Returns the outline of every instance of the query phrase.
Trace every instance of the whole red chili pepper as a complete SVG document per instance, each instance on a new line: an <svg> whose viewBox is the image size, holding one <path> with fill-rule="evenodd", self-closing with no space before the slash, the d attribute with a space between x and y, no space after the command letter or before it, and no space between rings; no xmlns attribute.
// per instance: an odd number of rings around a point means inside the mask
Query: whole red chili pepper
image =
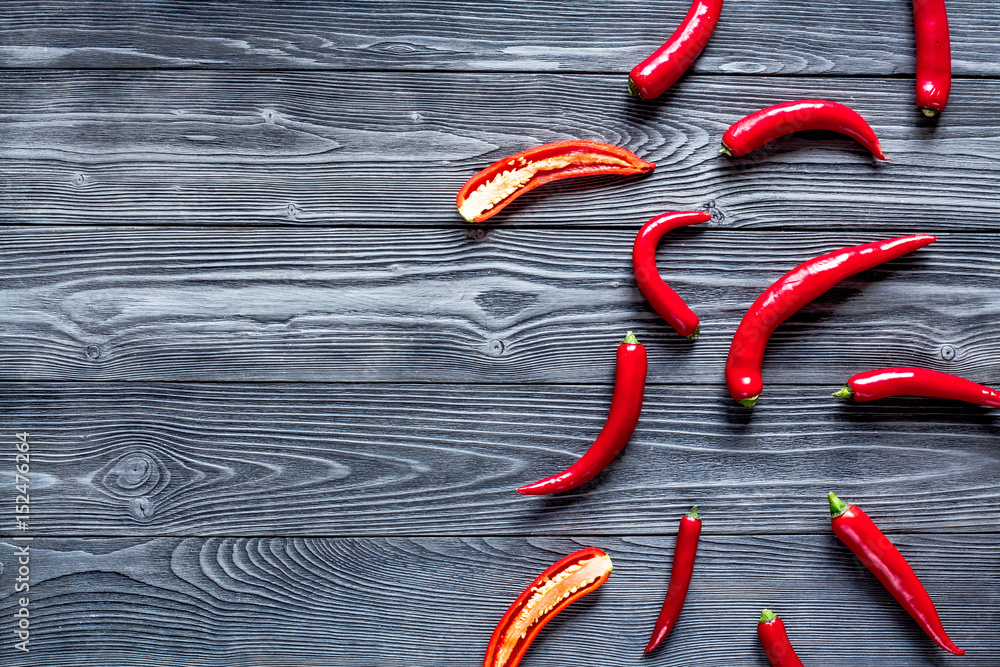
<svg viewBox="0 0 1000 667"><path fill-rule="evenodd" d="M722 0L694 0L685 18L670 38L655 52L633 68L629 76L628 88L631 95L645 99L653 99L665 92L691 65L707 44L718 22L722 7Z"/></svg>
<svg viewBox="0 0 1000 667"><path fill-rule="evenodd" d="M625 446L637 425L642 405L647 369L647 357L645 349L636 339L632 332L628 332L625 339L618 345L615 382L609 414L604 427L590 448L578 461L561 473L518 488L516 492L527 495L542 495L566 491L581 486L595 476L612 461Z"/></svg>
<svg viewBox="0 0 1000 667"><path fill-rule="evenodd" d="M917 64L916 69L916 104L927 117L937 116L946 106L950 91L951 77L950 37L946 9L944 0L913 0L913 7L916 43Z"/></svg>
<svg viewBox="0 0 1000 667"><path fill-rule="evenodd" d="M736 331L730 347L725 370L726 383L732 397L748 408L756 403L763 388L761 373L763 356L768 340L779 325L804 306L845 278L927 245L937 239L930 235L912 235L845 248L808 260L783 276L760 295L746 313Z"/></svg>
<svg viewBox="0 0 1000 667"><path fill-rule="evenodd" d="M459 212L468 222L482 222L494 215L524 193L553 180L575 177L606 174L634 175L651 172L656 164L644 161L626 149L599 142L568 140L541 145L504 158L477 173L466 182L457 194L456 201Z"/></svg>
<svg viewBox="0 0 1000 667"><path fill-rule="evenodd" d="M797 131L816 130L829 130L844 134L856 140L881 160L890 160L883 154L878 138L872 129L857 112L842 104L824 100L799 100L778 104L758 111L734 123L725 133L722 140L722 152L733 157L740 157L780 137Z"/></svg>
<svg viewBox="0 0 1000 667"><path fill-rule="evenodd" d="M489 643L483 663L483 667L515 667L521 660L534 638L547 623L572 602L600 587L608 578L612 570L612 562L605 552L597 548L589 547L568 555L548 568L525 589L509 608L495 628Z"/></svg>
<svg viewBox="0 0 1000 667"><path fill-rule="evenodd" d="M957 655L964 655L965 651L956 646L946 634L932 601L911 567L895 547L864 512L855 506L846 504L831 492L828 496L833 532L861 561L877 578L934 642L944 650Z"/></svg>
<svg viewBox="0 0 1000 667"><path fill-rule="evenodd" d="M832 395L860 402L869 401L895 396L916 396L957 400L992 407L1000 407L1000 392L958 376L923 368L903 367L877 369L857 374L849 379L847 385Z"/></svg>
<svg viewBox="0 0 1000 667"><path fill-rule="evenodd" d="M681 335L692 341L700 335L699 318L684 302L660 277L655 260L655 253L658 242L666 232L676 228L706 222L711 219L710 214L699 211L685 211L663 214L649 220L641 229L635 238L632 256L634 273L640 291L656 312L674 328Z"/></svg>
<svg viewBox="0 0 1000 667"><path fill-rule="evenodd" d="M757 633L769 662L772 667L804 667L790 643L783 621L768 609L763 609L757 627Z"/></svg>
<svg viewBox="0 0 1000 667"><path fill-rule="evenodd" d="M677 621L687 594L692 574L702 523L696 506L681 519L674 551L672 568L666 596L653 630L651 638L643 652L647 653L658 647L668 635Z"/></svg>

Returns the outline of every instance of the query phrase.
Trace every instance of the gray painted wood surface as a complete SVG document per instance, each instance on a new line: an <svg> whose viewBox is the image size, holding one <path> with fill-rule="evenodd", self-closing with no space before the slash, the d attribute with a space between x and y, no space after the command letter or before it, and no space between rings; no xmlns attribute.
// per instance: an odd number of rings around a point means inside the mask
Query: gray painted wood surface
<svg viewBox="0 0 1000 667"><path fill-rule="evenodd" d="M665 593L673 536L607 537L580 536L553 538L270 538L38 539L32 546L38 580L38 657L30 664L63 667L68 644L81 664L181 667L191 665L479 665L494 625L515 596L549 563L585 545L601 545L613 559L614 572L604 587L570 606L541 632L521 664L526 667L549 665L635 664L640 656ZM805 664L993 666L1000 572L995 559L995 535L900 536L896 540L942 608L942 619L969 653L960 659L934 647L867 570L829 533L805 536L715 536L708 527L699 545L699 557L683 616L663 647L642 662L651 665L766 666L755 632L756 618L763 606L773 606L783 617ZM972 573L965 563L980 558L987 567ZM8 598L0 606L4 617L14 613Z"/></svg>
<svg viewBox="0 0 1000 667"><path fill-rule="evenodd" d="M55 1L22 3L9 7L0 18L0 50L5 66L23 68L186 68L270 70L409 70L626 72L668 38L689 8L687 0L564 3L557 0L514 0L498 4L453 0L352 0L328 3L247 1L238 3L138 2L124 12L115 0L93 0L83 5ZM915 66L912 12L909 0L888 0L876 6L857 0L806 5L789 0L727 0L715 34L693 71L727 76L754 75L912 74ZM994 29L1000 20L1000 7L991 0L950 0L948 7L955 74L975 77L1000 74L996 58Z"/></svg>
<svg viewBox="0 0 1000 667"><path fill-rule="evenodd" d="M764 605L780 612L808 665L996 665L1000 660L1000 412L938 400L845 404L828 396L852 373L879 365L923 365L1000 386L997 129L999 5L983 0L949 1L955 80L951 103L939 122L925 120L914 110L911 3L816 3L728 0L716 35L691 72L660 100L637 103L624 94L626 72L673 31L688 2L368 2L112 3L20 2L0 15L0 443L0 500L0 666L475 665L506 606L547 564L584 544L605 547L616 563L610 582L554 619L533 645L522 665L630 665L636 663L664 594L678 517L699 503L706 524L691 594L678 627L649 665L765 665L753 624ZM729 339L752 298L793 265L827 250L915 231L939 234L938 243L839 285L784 324L767 350L764 399L751 413L734 405L720 382ZM466 225L454 211L454 193L468 176L502 155L565 137L595 139L626 146L659 165L648 177L577 179L528 194L487 225ZM938 651L829 530L824 495L832 489L865 508L913 563L966 657ZM615 343L631 328L650 351L650 383L639 428L623 454L590 485L556 498L521 498L511 489L571 464L601 428L611 391ZM727 125L758 107L803 96L851 104L872 123L894 163L881 165L844 137L818 132L787 137L739 161L717 156L718 142ZM657 318L636 290L629 263L633 234L646 219L667 209L709 209L712 223L668 235L657 254L661 272L703 318L704 337L689 345ZM31 653L13 649L17 537L31 541ZM31 441L31 511L27 532L14 529L16 432Z"/></svg>
<svg viewBox="0 0 1000 667"><path fill-rule="evenodd" d="M120 380L377 382L576 383L608 382L613 375L615 347L627 329L649 347L651 383L720 385L731 335L755 297L790 268L820 253L891 236L873 233L743 232L711 226L678 230L662 241L658 258L661 273L701 316L703 336L692 345L653 313L635 285L630 254L637 223L630 230L468 229L446 226L430 229L291 229L9 228L0 246L0 297L8 314L0 335L0 367L7 378L18 380ZM1000 254L997 233L947 233L929 247L844 281L794 316L774 335L764 367L767 384L826 384L835 389L861 369L889 365L924 365L999 384Z"/></svg>
<svg viewBox="0 0 1000 667"><path fill-rule="evenodd" d="M849 405L829 396L830 386L776 386L749 416L717 384L650 386L636 434L621 456L583 489L556 497L530 498L513 493L515 487L564 469L587 448L602 426L611 387L583 385L213 384L21 384L4 405L9 428L30 428L38 449L33 464L42 486L32 519L38 534L143 535L462 535L641 534L675 532L678 518L698 503L714 531L735 534L827 532L826 492L835 490L866 509L889 532L997 531L1000 415L976 406L900 399L883 403Z"/></svg>
<svg viewBox="0 0 1000 667"><path fill-rule="evenodd" d="M912 78L774 77L693 76L658 101L635 101L625 93L625 72L614 75L342 72L0 71L0 150L8 170L32 177L6 180L0 190L0 215L13 224L48 224L434 226L451 229L463 221L454 209L454 195L467 178L496 159L540 143L573 138L600 140L629 148L659 166L648 177L575 179L532 192L491 220L491 224L635 227L663 210L711 207L719 225L736 228L871 230L998 230L994 193L999 187L995 117L1000 108L1000 79L955 82L948 112L935 124L914 108ZM783 138L738 161L718 154L725 128L752 110L786 100L803 98L828 98L855 107L875 128L892 163L880 163L846 136L818 132Z"/></svg>

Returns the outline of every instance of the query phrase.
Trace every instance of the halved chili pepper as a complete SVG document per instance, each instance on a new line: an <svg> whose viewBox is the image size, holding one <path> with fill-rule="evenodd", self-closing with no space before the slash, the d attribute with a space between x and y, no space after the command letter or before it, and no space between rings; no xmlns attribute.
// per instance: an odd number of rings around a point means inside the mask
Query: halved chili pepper
<svg viewBox="0 0 1000 667"><path fill-rule="evenodd" d="M828 496L833 532L866 566L936 644L944 650L957 655L964 655L965 651L956 646L945 633L937 611L928 594L908 563L896 548L865 513L854 505L848 505L831 492Z"/></svg>
<svg viewBox="0 0 1000 667"><path fill-rule="evenodd" d="M913 0L917 63L916 70L916 104L927 117L937 116L946 106L950 91L951 77L950 36L946 9L944 0Z"/></svg>
<svg viewBox="0 0 1000 667"><path fill-rule="evenodd" d="M937 239L930 235L912 235L845 248L813 258L801 264L783 276L760 295L744 316L734 335L726 362L725 378L731 397L747 407L751 407L756 403L763 388L761 373L763 356L768 340L779 325L804 306L845 278L927 245Z"/></svg>
<svg viewBox="0 0 1000 667"><path fill-rule="evenodd" d="M782 620L769 609L763 609L757 627L758 636L771 666L776 667L805 667L796 654L788 638L785 626Z"/></svg>
<svg viewBox="0 0 1000 667"><path fill-rule="evenodd" d="M817 130L835 131L855 139L879 159L890 161L883 153L875 133L859 114L846 106L835 102L823 100L799 100L774 105L756 112L734 123L723 135L721 152L734 157L740 157L780 137L798 131Z"/></svg>
<svg viewBox="0 0 1000 667"><path fill-rule="evenodd" d="M645 99L653 99L665 92L691 65L707 44L718 22L722 7L722 0L694 0L685 18L669 39L651 55L633 68L629 76L628 89L631 95Z"/></svg>
<svg viewBox="0 0 1000 667"><path fill-rule="evenodd" d="M610 174L631 175L651 172L656 165L645 161L626 149L594 141L568 140L541 145L504 158L477 173L466 182L457 194L456 201L459 212L468 222L482 222L494 215L524 193L553 180L584 176Z"/></svg>
<svg viewBox="0 0 1000 667"><path fill-rule="evenodd" d="M647 357L645 347L638 343L632 332L628 332L625 338L619 345L617 350L615 383L608 417L604 427L590 448L578 461L561 473L518 488L516 492L527 495L542 495L567 491L582 485L594 477L610 463L626 445L636 426L640 415L647 371Z"/></svg>
<svg viewBox="0 0 1000 667"><path fill-rule="evenodd" d="M872 370L854 375L848 381L847 385L832 395L862 402L897 396L915 396L957 400L992 407L1000 407L1000 392L958 376L923 368L905 367L894 367Z"/></svg>
<svg viewBox="0 0 1000 667"><path fill-rule="evenodd" d="M548 568L526 588L508 609L496 627L490 640L483 663L483 667L515 667L521 660L534 638L547 623L572 602L600 587L608 578L612 570L612 562L605 552L597 548L589 547L566 556Z"/></svg>
<svg viewBox="0 0 1000 667"><path fill-rule="evenodd" d="M666 232L676 228L706 222L711 219L710 214L699 211L684 211L663 214L649 220L639 231L634 242L632 257L634 274L640 291L656 312L674 328L681 335L691 340L696 339L700 334L699 318L684 302L660 277L655 260L656 247L659 241Z"/></svg>
<svg viewBox="0 0 1000 667"><path fill-rule="evenodd" d="M662 643L677 622L688 591L693 569L702 522L695 505L681 520L675 547L670 578L665 599L653 630L651 638L645 648L644 653L652 651Z"/></svg>

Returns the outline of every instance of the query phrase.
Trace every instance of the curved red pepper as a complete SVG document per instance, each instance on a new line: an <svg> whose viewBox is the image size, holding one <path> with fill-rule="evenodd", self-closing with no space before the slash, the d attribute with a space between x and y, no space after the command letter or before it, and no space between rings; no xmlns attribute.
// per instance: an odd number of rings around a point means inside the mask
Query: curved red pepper
<svg viewBox="0 0 1000 667"><path fill-rule="evenodd" d="M932 235L912 235L845 248L808 260L783 276L760 295L744 316L734 335L727 359L725 373L727 386L732 397L748 408L756 403L763 388L761 369L764 352L768 341L775 329L797 311L845 278L927 245L937 239Z"/></svg>
<svg viewBox="0 0 1000 667"><path fill-rule="evenodd" d="M627 86L631 95L645 99L652 99L658 97L677 81L701 53L711 37L720 17L722 6L722 0L694 0L685 18L673 34L661 47L631 70Z"/></svg>
<svg viewBox="0 0 1000 667"><path fill-rule="evenodd" d="M965 651L956 646L945 633L934 604L911 567L895 547L864 512L855 506L846 504L832 492L828 494L833 532L866 566L936 644L943 649L956 655L964 655Z"/></svg>
<svg viewBox="0 0 1000 667"><path fill-rule="evenodd" d="M497 625L490 640L482 667L515 667L521 660L534 638L547 623L572 602L600 587L608 578L612 570L612 563L606 553L597 548L589 547L566 556L545 570L512 604Z"/></svg>
<svg viewBox="0 0 1000 667"><path fill-rule="evenodd" d="M797 131L816 130L835 131L853 138L881 160L890 160L883 154L878 138L872 129L857 112L842 104L824 100L799 100L775 105L756 112L734 123L725 133L722 140L722 152L734 157L740 157L780 137Z"/></svg>
<svg viewBox="0 0 1000 667"><path fill-rule="evenodd" d="M460 214L470 222L482 222L496 214L521 195L537 187L554 180L574 177L610 174L632 175L651 172L656 165L645 161L626 149L594 141L568 140L541 145L504 158L477 173L466 182L457 194L456 203Z"/></svg>
<svg viewBox="0 0 1000 667"><path fill-rule="evenodd" d="M610 463L625 446L637 425L642 405L647 368L647 357L645 349L636 339L630 331L617 349L615 384L608 417L604 427L590 448L577 462L561 473L518 488L516 492L527 495L542 495L562 492L579 487L594 477Z"/></svg>
<svg viewBox="0 0 1000 667"><path fill-rule="evenodd" d="M685 211L663 214L651 219L639 231L634 242L632 257L634 274L640 291L649 302L655 311L681 335L691 340L696 339L700 333L699 318L669 286L661 279L656 266L655 255L658 242L666 232L676 228L706 222L711 219L710 214L699 211Z"/></svg>
<svg viewBox="0 0 1000 667"><path fill-rule="evenodd" d="M768 609L763 609L757 627L758 636L772 667L804 667L790 643L783 621Z"/></svg>
<svg viewBox="0 0 1000 667"><path fill-rule="evenodd" d="M688 591L693 569L702 523L696 506L681 519L675 547L671 572L667 593L659 615L654 626L651 638L645 648L644 653L652 651L662 643L677 622Z"/></svg>
<svg viewBox="0 0 1000 667"><path fill-rule="evenodd" d="M916 69L916 104L927 117L937 116L945 107L950 93L951 79L950 37L946 9L944 0L913 0L913 7L916 43L917 64Z"/></svg>
<svg viewBox="0 0 1000 667"><path fill-rule="evenodd" d="M872 370L854 375L848 381L847 385L832 395L862 402L897 396L915 396L957 400L992 407L1000 408L1000 392L958 376L923 368L903 367L894 367Z"/></svg>

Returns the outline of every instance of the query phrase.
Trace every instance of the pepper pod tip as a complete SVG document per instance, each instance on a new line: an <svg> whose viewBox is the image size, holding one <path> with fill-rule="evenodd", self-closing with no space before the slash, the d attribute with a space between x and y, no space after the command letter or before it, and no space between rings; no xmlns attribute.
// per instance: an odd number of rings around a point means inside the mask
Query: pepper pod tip
<svg viewBox="0 0 1000 667"><path fill-rule="evenodd" d="M763 624L770 623L774 621L778 618L770 609L764 609L761 613L759 620L759 624Z"/></svg>
<svg viewBox="0 0 1000 667"><path fill-rule="evenodd" d="M831 519L839 516L845 513L849 509L849 505L838 498L834 492L830 492L828 495Z"/></svg>

